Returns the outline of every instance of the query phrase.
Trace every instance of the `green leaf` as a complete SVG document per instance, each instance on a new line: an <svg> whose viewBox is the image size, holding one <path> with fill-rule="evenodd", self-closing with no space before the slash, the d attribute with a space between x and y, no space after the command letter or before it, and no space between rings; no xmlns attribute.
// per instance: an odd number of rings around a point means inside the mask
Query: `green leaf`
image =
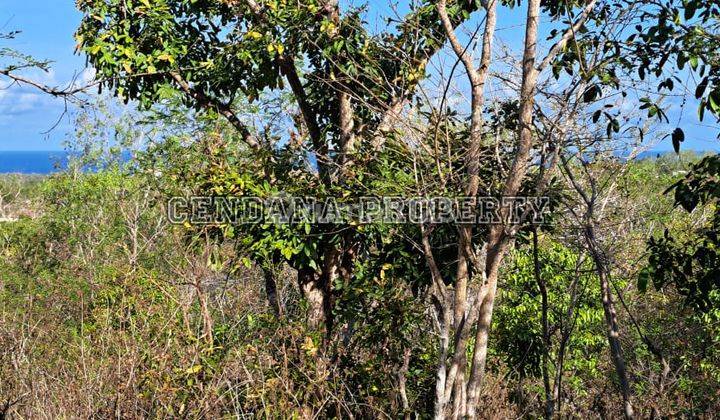
<svg viewBox="0 0 720 420"><path fill-rule="evenodd" d="M682 129L678 127L673 131L672 136L672 141L673 147L677 155L678 153L679 155L680 147L680 143L684 141L685 138L684 133Z"/></svg>
<svg viewBox="0 0 720 420"><path fill-rule="evenodd" d="M692 19L696 11L695 6L693 3L688 3L685 5L684 12L684 17L686 21Z"/></svg>
<svg viewBox="0 0 720 420"><path fill-rule="evenodd" d="M716 114L720 114L720 94L717 90L713 90L708 96L709 103L711 111Z"/></svg>
<svg viewBox="0 0 720 420"><path fill-rule="evenodd" d="M585 90L583 94L583 101L587 103L595 101L601 94L601 90L600 86L596 85L592 85Z"/></svg>
<svg viewBox="0 0 720 420"><path fill-rule="evenodd" d="M698 85L696 88L695 93L695 97L699 99L701 97L702 97L707 87L709 82L708 77L705 77Z"/></svg>
<svg viewBox="0 0 720 420"><path fill-rule="evenodd" d="M699 60L697 56L691 56L689 61L692 69L696 69L699 63Z"/></svg>

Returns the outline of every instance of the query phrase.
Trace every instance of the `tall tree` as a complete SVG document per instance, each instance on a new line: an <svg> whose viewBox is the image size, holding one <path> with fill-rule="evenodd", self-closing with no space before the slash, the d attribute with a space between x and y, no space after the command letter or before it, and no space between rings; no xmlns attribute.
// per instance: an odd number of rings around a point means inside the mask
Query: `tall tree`
<svg viewBox="0 0 720 420"><path fill-rule="evenodd" d="M187 105L223 116L232 124L251 151L275 153L275 145L263 142L255 128L237 114L235 104L239 100L253 100L268 92L290 90L297 109L293 136L301 139L300 153L312 155L316 163L307 169L315 173L317 190L327 190L352 183L352 165L373 156L393 129L393 122L412 98L418 83L424 76L428 59L443 46L445 38L433 5L421 5L410 12L393 30L375 37L364 28L360 9L351 8L342 14L336 0L315 0L304 2L239 0L220 1L161 0L157 1L93 0L77 2L84 17L77 34L80 47L97 70L103 86L112 89L119 96L149 106L162 101L171 89L183 93ZM329 297L343 259L352 258L346 251L353 246L345 238L330 232L317 231L324 237L314 261L291 259L290 263L298 270L301 289L310 305L309 320L313 326L332 325ZM455 23L465 20L478 6L473 2L460 2L453 8L451 20Z"/></svg>

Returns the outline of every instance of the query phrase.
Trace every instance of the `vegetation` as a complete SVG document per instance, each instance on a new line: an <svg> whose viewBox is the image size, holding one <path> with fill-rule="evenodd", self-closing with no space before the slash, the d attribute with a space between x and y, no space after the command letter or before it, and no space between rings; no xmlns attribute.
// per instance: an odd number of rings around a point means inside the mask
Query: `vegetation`
<svg viewBox="0 0 720 420"><path fill-rule="evenodd" d="M686 131L669 123L671 107L664 101L694 90L700 117L720 115L717 49L717 6L711 2L507 2L423 1L405 5L405 16L389 20L387 31L374 31L366 6L340 5L335 1L81 0L77 47L99 74L89 86L60 89L41 85L20 75L26 68L48 69L49 64L3 48L0 76L83 105L76 114L75 161L68 170L42 179L2 178L0 210L18 219L0 226L0 414L13 417L435 417L704 417L720 409L720 284L718 280L718 158L679 151ZM328 223L243 223L236 221L169 223L172 197L244 198L312 197L352 202L368 197L470 198L469 211L480 212L481 198L548 197L547 224L501 200L495 210L500 223L391 222L358 218ZM515 52L498 47L499 21L517 7L525 11L525 36ZM678 155L638 160L637 154L656 141L670 141ZM95 86L107 95L86 93Z"/></svg>

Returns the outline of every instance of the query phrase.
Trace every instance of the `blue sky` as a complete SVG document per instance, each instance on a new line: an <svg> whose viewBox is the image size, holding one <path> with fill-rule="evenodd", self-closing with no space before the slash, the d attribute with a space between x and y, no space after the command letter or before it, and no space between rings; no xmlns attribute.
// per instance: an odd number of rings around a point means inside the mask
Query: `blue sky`
<svg viewBox="0 0 720 420"><path fill-rule="evenodd" d="M74 73L86 78L84 58L73 54L75 44L73 34L80 20L80 15L75 8L73 0L0 0L0 32L18 30L22 31L15 40L4 44L40 59L54 60L51 73L29 72L27 75L53 86L63 86L73 79ZM63 117L64 101L39 93L28 87L13 86L0 91L0 150L58 150L63 148L62 143L71 132L71 125L67 116ZM49 134L43 134L55 125L62 116L60 122ZM0 85L5 88L7 82Z"/></svg>
<svg viewBox="0 0 720 420"><path fill-rule="evenodd" d="M85 66L84 58L73 53L75 44L73 34L80 20L80 14L76 11L73 0L0 0L0 33L15 30L23 31L8 46L41 59L54 61L51 73L29 72L28 76L52 86L64 86L75 77L87 78L92 74ZM13 150L59 150L63 148L63 142L71 138L72 125L68 115L64 115L64 101L39 93L28 87L12 86L0 90L0 151ZM698 123L694 101L689 101L680 122L686 133L683 149L710 150L720 150L720 141L716 139L719 127L711 121L713 117L706 115L706 123ZM498 24L498 36L508 42L522 39L523 27L515 24L522 21L523 9L516 9L504 15ZM371 11L381 9L379 13L370 13L368 20L375 21L373 26L380 30L384 29L384 23L377 17L394 15L386 0L370 0ZM667 138L652 150L664 151L673 149ZM680 119L678 109L669 111L670 120L675 123ZM405 11L401 6L397 11L402 15ZM6 87L6 83L0 82L0 87ZM356 4L359 0L347 0ZM44 133L54 127L49 133Z"/></svg>

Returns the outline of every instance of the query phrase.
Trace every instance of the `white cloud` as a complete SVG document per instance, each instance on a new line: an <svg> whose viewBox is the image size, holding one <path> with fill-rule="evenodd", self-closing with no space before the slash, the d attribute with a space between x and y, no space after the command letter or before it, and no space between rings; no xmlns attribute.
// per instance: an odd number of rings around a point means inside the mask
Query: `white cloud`
<svg viewBox="0 0 720 420"><path fill-rule="evenodd" d="M38 91L34 88L27 86L22 86L15 84L0 90L0 132L3 128L14 127L19 125L30 126L37 129L37 132L42 132L50 128L52 123L46 122L49 120L56 120L63 114L64 108L63 100L51 97L51 96Z"/></svg>
<svg viewBox="0 0 720 420"><path fill-rule="evenodd" d="M5 78L0 77L0 139L5 134L21 130L28 132L42 133L52 128L65 113L67 105L71 111L73 104L65 102L62 98L57 98L43 92L32 86L12 82ZM96 70L92 68L86 68L71 76L65 76L63 81L58 81L58 77L54 71L44 72L36 69L21 73L23 76L41 84L58 89L64 89L86 85L94 80Z"/></svg>
<svg viewBox="0 0 720 420"><path fill-rule="evenodd" d="M96 75L96 71L95 69L91 67L86 67L81 73L80 78L79 78L82 85L85 85L89 83L94 80Z"/></svg>
<svg viewBox="0 0 720 420"><path fill-rule="evenodd" d="M31 86L0 79L0 125L5 125L14 119L33 112L50 115L54 118L62 114L65 104L63 100L44 93ZM58 82L57 75L52 69L47 72L36 69L23 73L23 76L34 81L47 86L60 89L85 85L94 79L96 71L92 68L86 68L70 81Z"/></svg>

